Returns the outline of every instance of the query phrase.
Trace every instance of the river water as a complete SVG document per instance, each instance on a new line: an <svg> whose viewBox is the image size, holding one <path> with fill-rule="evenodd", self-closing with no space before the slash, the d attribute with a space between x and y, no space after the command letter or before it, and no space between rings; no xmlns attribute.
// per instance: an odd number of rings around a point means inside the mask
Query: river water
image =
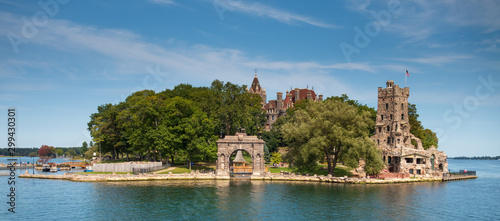
<svg viewBox="0 0 500 221"><path fill-rule="evenodd" d="M161 181L86 183L56 180L24 179L16 178L16 199L15 215L7 211L11 207L7 204L9 191L8 176L0 176L0 220L60 220L67 219L90 220L277 220L322 220L326 219L361 220L500 220L500 161L462 160L449 159L449 167L453 172L461 169L476 170L479 178L472 180L399 184L361 185L324 183L260 181L244 182L216 181ZM26 170L18 170L18 175Z"/></svg>

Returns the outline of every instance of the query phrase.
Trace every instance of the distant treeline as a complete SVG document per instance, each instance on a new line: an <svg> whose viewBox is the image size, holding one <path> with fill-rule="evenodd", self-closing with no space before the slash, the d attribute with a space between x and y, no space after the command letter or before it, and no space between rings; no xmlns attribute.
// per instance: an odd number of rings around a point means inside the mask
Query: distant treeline
<svg viewBox="0 0 500 221"><path fill-rule="evenodd" d="M450 159L459 159L476 160L499 160L500 158L500 156L494 156L496 157L490 156L479 156L469 157L461 156L459 157L450 157Z"/></svg>
<svg viewBox="0 0 500 221"><path fill-rule="evenodd" d="M27 156L31 153L35 153L37 157L38 155L39 148L32 147L34 148L16 148L16 152L15 156ZM81 150L83 148L79 147L57 147L54 149L60 149L67 153L68 150L72 150L76 152L76 154L83 154ZM9 156L10 153L9 152L8 148L0 148L0 156Z"/></svg>

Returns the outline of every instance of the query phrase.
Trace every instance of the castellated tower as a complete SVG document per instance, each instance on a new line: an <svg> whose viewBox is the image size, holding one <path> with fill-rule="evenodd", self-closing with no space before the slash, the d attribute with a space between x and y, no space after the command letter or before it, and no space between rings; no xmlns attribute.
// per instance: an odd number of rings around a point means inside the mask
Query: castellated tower
<svg viewBox="0 0 500 221"><path fill-rule="evenodd" d="M387 172L400 173L395 177L403 177L416 176L421 177L440 176L447 171L448 164L446 153L439 151L433 146L425 151L420 140L410 133L410 129L408 107L409 87L401 88L390 79L386 84L386 88L378 87L378 100L377 115L375 129L375 133L371 138L376 144L381 151L383 159ZM416 145L411 144L413 139Z"/></svg>
<svg viewBox="0 0 500 221"><path fill-rule="evenodd" d="M395 85L393 81L391 80L386 82L387 88L378 87L378 101L375 137L378 146L385 151L391 152L396 151L402 147L409 147L411 144L410 129L408 113L408 106L409 88L400 88L399 85Z"/></svg>

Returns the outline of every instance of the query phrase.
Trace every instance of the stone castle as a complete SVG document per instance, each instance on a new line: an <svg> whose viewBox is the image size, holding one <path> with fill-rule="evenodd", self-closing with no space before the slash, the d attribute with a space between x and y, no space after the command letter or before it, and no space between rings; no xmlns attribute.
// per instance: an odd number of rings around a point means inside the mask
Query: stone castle
<svg viewBox="0 0 500 221"><path fill-rule="evenodd" d="M439 176L448 171L447 155L443 151L439 151L433 146L426 150L423 147L420 139L410 133L409 114L408 109L409 87L401 88L391 80L386 83L386 88L378 87L378 102L375 132L371 139L376 142L377 146L381 151L386 171L399 174L404 177L413 176L418 177ZM262 110L266 112L267 121L265 127L266 130L270 130L274 122L280 117L285 115L288 108L293 107L297 101L307 99L316 102L323 100L323 95L317 95L313 90L296 88L286 92L284 100L282 92L277 92L277 99L267 101L266 90L260 84L256 73L251 86L247 89L249 93L257 94L262 97ZM412 145L412 139L416 145Z"/></svg>
<svg viewBox="0 0 500 221"><path fill-rule="evenodd" d="M267 102L266 90L261 87L256 73L251 86L251 87L247 89L248 92L260 95L262 98L261 105L262 103L262 110L265 111L267 120L265 127L266 130L270 130L272 128L272 124L280 117L286 115L286 110L291 107L293 107L297 101L306 99L311 100L315 102L323 100L323 95L317 95L314 91L307 88L303 89L296 88L285 93L285 98L283 99L283 92L277 92L277 100L270 100Z"/></svg>
<svg viewBox="0 0 500 221"><path fill-rule="evenodd" d="M416 177L439 176L444 172L448 172L447 155L442 151L437 151L436 147L432 146L425 151L419 138L410 133L408 105L409 87L401 88L391 80L386 83L386 88L378 87L378 102L375 134L371 137L376 143L383 155L383 159L388 172L399 173ZM412 145L412 140L416 141L416 146Z"/></svg>

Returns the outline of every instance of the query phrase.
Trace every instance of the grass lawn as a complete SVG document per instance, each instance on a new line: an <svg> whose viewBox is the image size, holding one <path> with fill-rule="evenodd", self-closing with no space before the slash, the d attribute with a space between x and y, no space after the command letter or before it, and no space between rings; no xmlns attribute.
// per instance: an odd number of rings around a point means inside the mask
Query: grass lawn
<svg viewBox="0 0 500 221"><path fill-rule="evenodd" d="M113 174L113 172L75 172L75 174ZM116 172L116 174L125 174L129 173L132 174L132 172Z"/></svg>
<svg viewBox="0 0 500 221"><path fill-rule="evenodd" d="M350 172L351 168L346 167L339 164L338 163L335 169L335 175L333 176L340 177L347 176L351 176ZM329 171L325 170L319 170L323 167L327 167L327 165L325 164L318 164L315 170L314 171L310 171L304 172L313 175L315 174L320 175L327 175ZM280 173L280 171L293 172L298 172L296 169L292 168L284 167L280 167L274 168L267 165L270 172L273 173Z"/></svg>
<svg viewBox="0 0 500 221"><path fill-rule="evenodd" d="M194 165L190 168L192 168L192 170L189 170L189 168L185 166L179 166L176 168L172 170L159 173L157 174L168 174L171 172L173 173L171 174L176 174L189 173L193 170L211 170L209 169L215 170L215 166L198 165Z"/></svg>

